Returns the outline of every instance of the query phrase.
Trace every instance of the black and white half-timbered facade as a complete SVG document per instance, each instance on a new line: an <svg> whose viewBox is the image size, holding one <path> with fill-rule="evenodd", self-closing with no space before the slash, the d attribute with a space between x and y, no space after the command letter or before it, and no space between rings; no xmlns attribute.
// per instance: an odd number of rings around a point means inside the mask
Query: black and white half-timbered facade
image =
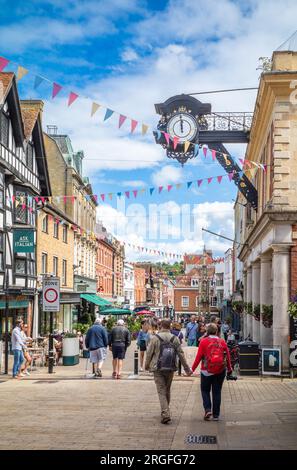
<svg viewBox="0 0 297 470"><path fill-rule="evenodd" d="M5 305L6 295L8 292L9 310L9 330L11 330L17 317L21 317L27 322L31 332L34 319L34 312L38 306L36 284L36 222L38 206L38 196L50 195L50 190L41 123L42 102L37 100L31 101L20 101L18 95L15 76L9 73L0 73L0 335L5 331ZM34 240L34 248L30 248L27 252L17 252L17 242L23 233L29 234Z"/></svg>

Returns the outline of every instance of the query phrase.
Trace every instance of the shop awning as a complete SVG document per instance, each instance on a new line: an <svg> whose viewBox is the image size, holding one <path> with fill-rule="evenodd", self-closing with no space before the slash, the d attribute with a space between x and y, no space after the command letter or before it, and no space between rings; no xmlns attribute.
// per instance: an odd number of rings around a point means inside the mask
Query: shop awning
<svg viewBox="0 0 297 470"><path fill-rule="evenodd" d="M10 309L19 308L26 308L29 306L29 302L28 300L16 301L12 301L14 300L10 301L9 301L8 305ZM0 309L5 309L5 305L6 305L5 301L0 301Z"/></svg>
<svg viewBox="0 0 297 470"><path fill-rule="evenodd" d="M131 311L127 309L113 308L106 308L101 311L101 315L131 315L132 313Z"/></svg>
<svg viewBox="0 0 297 470"><path fill-rule="evenodd" d="M112 305L112 303L102 298L95 294L81 294L80 297L85 300L94 304L100 307L107 307Z"/></svg>

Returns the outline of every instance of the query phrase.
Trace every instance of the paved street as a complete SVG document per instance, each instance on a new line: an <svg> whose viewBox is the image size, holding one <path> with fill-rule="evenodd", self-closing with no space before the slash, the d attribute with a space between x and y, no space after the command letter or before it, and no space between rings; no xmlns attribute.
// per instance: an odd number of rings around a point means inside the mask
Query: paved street
<svg viewBox="0 0 297 470"><path fill-rule="evenodd" d="M176 449L297 449L297 381L289 380L250 378L241 379L236 382L226 382L223 391L222 421L218 422L204 422L199 389L199 378L177 377L173 384L172 404L173 420L171 425L162 425L159 421L159 405L154 383L150 375L143 374L137 379L132 379L134 344L129 350L122 381L111 380L111 361L110 354L105 366L103 379L86 379L86 360L81 359L80 364L74 367L57 367L54 374L50 376L44 370L34 371L31 376L20 381L0 377L0 432L1 436L0 449ZM189 436L209 435L217 437L217 444L186 444L185 439Z"/></svg>

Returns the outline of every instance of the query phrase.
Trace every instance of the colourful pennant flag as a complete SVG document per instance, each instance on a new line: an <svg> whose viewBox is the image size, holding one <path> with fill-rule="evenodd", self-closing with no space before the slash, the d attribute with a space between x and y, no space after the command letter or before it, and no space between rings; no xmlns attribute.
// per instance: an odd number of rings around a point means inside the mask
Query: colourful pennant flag
<svg viewBox="0 0 297 470"><path fill-rule="evenodd" d="M168 133L164 132L163 133L166 140L167 145L169 145L170 139L170 135Z"/></svg>
<svg viewBox="0 0 297 470"><path fill-rule="evenodd" d="M110 200L112 200L113 194L114 193L108 193L108 196Z"/></svg>
<svg viewBox="0 0 297 470"><path fill-rule="evenodd" d="M104 121L108 120L112 115L113 115L114 111L108 108L107 107L106 112L104 117Z"/></svg>
<svg viewBox="0 0 297 470"><path fill-rule="evenodd" d="M145 135L149 127L148 125L144 124L142 124L142 135Z"/></svg>
<svg viewBox="0 0 297 470"><path fill-rule="evenodd" d="M136 128L138 124L138 121L132 119L131 122L131 133L133 133Z"/></svg>
<svg viewBox="0 0 297 470"><path fill-rule="evenodd" d="M138 190L133 190L133 194L136 199L138 192Z"/></svg>
<svg viewBox="0 0 297 470"><path fill-rule="evenodd" d="M184 146L184 153L186 153L187 152L190 145L190 142L189 141L185 141Z"/></svg>
<svg viewBox="0 0 297 470"><path fill-rule="evenodd" d="M182 185L183 184L180 183L176 184L176 189L180 189Z"/></svg>
<svg viewBox="0 0 297 470"><path fill-rule="evenodd" d="M233 178L234 174L234 172L232 172L228 174L229 180L231 182Z"/></svg>
<svg viewBox="0 0 297 470"><path fill-rule="evenodd" d="M19 66L18 67L16 77L17 81L21 80L27 73L28 75L29 70L24 68L25 67Z"/></svg>
<svg viewBox="0 0 297 470"><path fill-rule="evenodd" d="M210 178L207 178L208 184L210 184L211 183L213 178L212 177L208 177Z"/></svg>
<svg viewBox="0 0 297 470"><path fill-rule="evenodd" d="M180 137L174 137L173 140L173 146L174 150L175 150L177 146L180 139L178 138Z"/></svg>
<svg viewBox="0 0 297 470"><path fill-rule="evenodd" d="M7 59L3 57L0 57L0 72L2 72L8 64L10 61Z"/></svg>
<svg viewBox="0 0 297 470"><path fill-rule="evenodd" d="M211 150L213 162L214 161L216 160L216 151L213 149Z"/></svg>
<svg viewBox="0 0 297 470"><path fill-rule="evenodd" d="M160 130L157 130L153 132L157 134L156 138L158 140L156 141L160 140L161 136L161 131Z"/></svg>
<svg viewBox="0 0 297 470"><path fill-rule="evenodd" d="M119 191L117 194L117 198L118 196L120 198L122 195L121 191L120 193Z"/></svg>
<svg viewBox="0 0 297 470"><path fill-rule="evenodd" d="M191 186L193 182L191 181L192 182L187 182L187 188L188 190Z"/></svg>
<svg viewBox="0 0 297 470"><path fill-rule="evenodd" d="M38 75L35 76L34 85L34 89L37 89L39 86L44 80L44 78Z"/></svg>
<svg viewBox="0 0 297 470"><path fill-rule="evenodd" d="M201 183L202 185L203 179L199 179L201 180L197 180L198 187L200 187Z"/></svg>
<svg viewBox="0 0 297 470"><path fill-rule="evenodd" d="M218 183L221 183L222 179L223 176L218 176L217 179Z"/></svg>
<svg viewBox="0 0 297 470"><path fill-rule="evenodd" d="M170 192L170 190L171 190L173 186L172 185L168 185L167 188L168 192Z"/></svg>
<svg viewBox="0 0 297 470"><path fill-rule="evenodd" d="M95 102L93 102L92 105L91 113L91 117L95 114L100 107L101 105Z"/></svg>
<svg viewBox="0 0 297 470"><path fill-rule="evenodd" d="M163 186L160 186L158 189L159 194L162 192Z"/></svg>
<svg viewBox="0 0 297 470"><path fill-rule="evenodd" d="M119 128L121 127L127 118L127 116L120 114L119 119Z"/></svg>
<svg viewBox="0 0 297 470"><path fill-rule="evenodd" d="M100 195L103 202L105 201L105 194L102 194Z"/></svg>
<svg viewBox="0 0 297 470"><path fill-rule="evenodd" d="M208 149L207 145L203 145L202 149L203 149L204 156L205 156L206 158Z"/></svg>
<svg viewBox="0 0 297 470"><path fill-rule="evenodd" d="M156 189L154 188L150 188L149 192L150 190L150 195L152 195L154 190Z"/></svg>
<svg viewBox="0 0 297 470"><path fill-rule="evenodd" d="M195 144L194 149L194 157L197 157L199 154L199 144Z"/></svg>
<svg viewBox="0 0 297 470"><path fill-rule="evenodd" d="M61 90L62 88L63 87L58 84L54 82L53 84L52 95L52 99L54 99Z"/></svg>
<svg viewBox="0 0 297 470"><path fill-rule="evenodd" d="M125 194L128 199L129 199L130 195L130 192L129 191L125 191Z"/></svg>
<svg viewBox="0 0 297 470"><path fill-rule="evenodd" d="M68 100L68 107L71 106L72 103L77 99L79 95L73 92L70 92Z"/></svg>

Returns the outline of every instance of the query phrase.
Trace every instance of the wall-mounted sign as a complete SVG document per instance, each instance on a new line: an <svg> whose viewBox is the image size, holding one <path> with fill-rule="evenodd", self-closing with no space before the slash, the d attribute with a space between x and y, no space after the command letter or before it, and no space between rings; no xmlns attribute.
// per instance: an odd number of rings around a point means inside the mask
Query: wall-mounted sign
<svg viewBox="0 0 297 470"><path fill-rule="evenodd" d="M34 231L30 229L15 229L13 233L13 249L14 253L34 253L35 248L34 241Z"/></svg>
<svg viewBox="0 0 297 470"><path fill-rule="evenodd" d="M265 375L281 375L281 348L276 348L270 347L272 348L262 348L262 374Z"/></svg>

